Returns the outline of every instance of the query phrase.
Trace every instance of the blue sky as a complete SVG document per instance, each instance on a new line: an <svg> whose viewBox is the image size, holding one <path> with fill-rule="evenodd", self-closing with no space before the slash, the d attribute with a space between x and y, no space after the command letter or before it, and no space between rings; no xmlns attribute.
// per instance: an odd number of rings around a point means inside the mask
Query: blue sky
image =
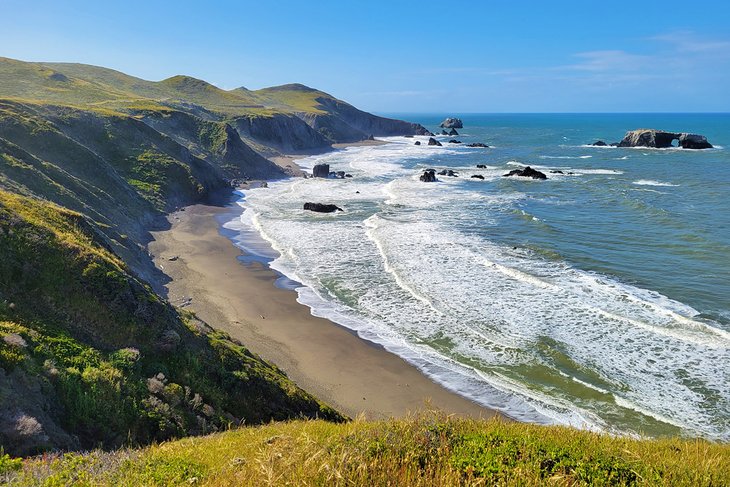
<svg viewBox="0 0 730 487"><path fill-rule="evenodd" d="M548 2L500 1L465 2L429 1L270 1L188 2L140 1L108 2L0 0L0 56L36 61L70 61L107 66L146 79L159 80L179 73L199 77L225 89L244 86L252 89L297 81L326 91L363 109L378 112L493 112L730 111L730 3L718 1L690 3L677 1L605 2L552 1Z"/></svg>

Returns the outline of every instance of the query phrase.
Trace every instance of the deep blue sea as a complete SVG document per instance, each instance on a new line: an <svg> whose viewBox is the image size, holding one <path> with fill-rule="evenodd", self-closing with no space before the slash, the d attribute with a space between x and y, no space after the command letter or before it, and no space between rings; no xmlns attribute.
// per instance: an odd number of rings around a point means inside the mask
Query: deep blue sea
<svg viewBox="0 0 730 487"><path fill-rule="evenodd" d="M439 137L444 147L425 146L426 137L392 137L386 145L352 148L298 160L305 169L322 162L353 175L352 179L334 180L296 178L270 184L269 188L245 191L243 220L227 224L241 233L238 241L247 251L271 259L271 266L295 282L300 299L315 315L327 317L396 353L448 388L520 420L571 425L617 433L656 436L680 434L730 441L730 114L560 114L470 115L460 116L465 124L458 137ZM619 142L628 129L649 128L705 134L716 149L701 150L591 147L593 141ZM549 175L546 181L503 177L509 170L528 165ZM301 209L306 201L338 204L345 212L319 215ZM391 116L421 123L435 133L445 113L431 116L400 114ZM419 175L427 168L456 170L459 177L440 176L437 183L420 182ZM491 149L465 148L468 142L485 142Z"/></svg>

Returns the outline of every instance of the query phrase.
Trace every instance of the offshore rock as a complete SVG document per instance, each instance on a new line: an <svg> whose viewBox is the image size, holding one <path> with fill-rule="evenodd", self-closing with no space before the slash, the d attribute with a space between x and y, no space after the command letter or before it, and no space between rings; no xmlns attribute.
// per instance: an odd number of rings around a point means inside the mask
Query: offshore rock
<svg viewBox="0 0 730 487"><path fill-rule="evenodd" d="M452 136L457 136L460 134L453 128L451 128L447 135Z"/></svg>
<svg viewBox="0 0 730 487"><path fill-rule="evenodd" d="M437 181L434 169L430 169L425 171L424 172L420 177L420 181L425 182L435 182Z"/></svg>
<svg viewBox="0 0 730 487"><path fill-rule="evenodd" d="M446 118L442 123L441 121L440 127L445 128L463 128L463 123L461 119L457 118L453 118L449 117L450 118Z"/></svg>
<svg viewBox="0 0 730 487"><path fill-rule="evenodd" d="M484 180L484 176L482 175L481 175L475 174L477 175L472 175L471 178L477 179Z"/></svg>
<svg viewBox="0 0 730 487"><path fill-rule="evenodd" d="M318 164L314 166L313 171L313 177L325 178L329 177L329 164Z"/></svg>
<svg viewBox="0 0 730 487"><path fill-rule="evenodd" d="M478 142L476 143L472 143L466 144L466 147L481 148L488 148L491 146L487 146L489 145L482 143Z"/></svg>
<svg viewBox="0 0 730 487"><path fill-rule="evenodd" d="M438 141L432 137L430 137L428 141L428 145L431 146L442 146L441 142Z"/></svg>
<svg viewBox="0 0 730 487"><path fill-rule="evenodd" d="M441 131L441 135L447 136L450 134L447 131L442 129Z"/></svg>
<svg viewBox="0 0 730 487"><path fill-rule="evenodd" d="M333 204L327 204L307 202L303 205L304 210L306 210L323 213L331 213L337 211L344 211L337 206Z"/></svg>
<svg viewBox="0 0 730 487"><path fill-rule="evenodd" d="M448 141L449 143L456 144L461 144L461 141L454 139L452 139Z"/></svg>
<svg viewBox="0 0 730 487"><path fill-rule="evenodd" d="M667 148L671 147L674 140L678 140L678 146L687 149L705 149L714 147L708 142L706 137L698 134L680 133L667 132L651 129L640 129L627 132L623 139L618 145L620 147L639 147L662 148Z"/></svg>
<svg viewBox="0 0 730 487"><path fill-rule="evenodd" d="M546 180L547 176L543 173L539 171L532 169L529 165L523 169L516 169L511 171L507 174L504 175L504 177L518 176L521 177L528 177L533 179Z"/></svg>
<svg viewBox="0 0 730 487"><path fill-rule="evenodd" d="M597 141L590 145L595 146L607 146L607 143L601 140L597 140Z"/></svg>
<svg viewBox="0 0 730 487"><path fill-rule="evenodd" d="M415 141L415 144L413 145L420 146L421 144L421 142L419 141Z"/></svg>
<svg viewBox="0 0 730 487"><path fill-rule="evenodd" d="M696 134L682 133L679 137L679 143L680 147L687 149L707 149L714 147L708 142L706 137L701 135Z"/></svg>

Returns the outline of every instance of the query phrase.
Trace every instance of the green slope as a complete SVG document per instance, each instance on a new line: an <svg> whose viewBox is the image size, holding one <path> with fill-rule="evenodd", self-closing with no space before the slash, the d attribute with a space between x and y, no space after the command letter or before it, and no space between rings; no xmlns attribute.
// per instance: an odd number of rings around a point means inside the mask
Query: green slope
<svg viewBox="0 0 730 487"><path fill-rule="evenodd" d="M543 485L566 486L727 486L730 481L730 447L701 441L663 440L639 440L612 437L568 428L449 418L442 415L425 415L419 417L381 422L356 421L345 424L335 424L318 421L300 421L245 428L204 437L173 442L140 450L124 450L112 453L97 452L46 459L33 459L6 469L10 485L168 485L233 486L295 485L360 486L534 486Z"/></svg>
<svg viewBox="0 0 730 487"><path fill-rule="evenodd" d="M295 386L281 371L250 353L246 348L187 313L181 313L153 293L149 287L133 275L82 215L48 203L0 191L0 445L13 454L31 454L50 448L74 449L101 446L108 448L219 430L234 425L306 416L340 420L341 416Z"/></svg>

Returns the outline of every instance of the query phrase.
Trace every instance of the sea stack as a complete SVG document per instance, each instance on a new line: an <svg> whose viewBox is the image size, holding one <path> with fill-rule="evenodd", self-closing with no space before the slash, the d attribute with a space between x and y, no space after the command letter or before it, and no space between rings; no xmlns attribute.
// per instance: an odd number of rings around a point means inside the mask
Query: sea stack
<svg viewBox="0 0 730 487"><path fill-rule="evenodd" d="M451 129L459 128L463 128L463 124L462 119L449 117L442 121L440 125L441 128L453 128Z"/></svg>
<svg viewBox="0 0 730 487"><path fill-rule="evenodd" d="M638 147L661 148L667 148L671 147L674 140L678 140L678 146L687 149L705 149L713 147L704 135L685 133L676 133L663 131L652 129L639 129L627 132L623 139L618 145L620 147Z"/></svg>

